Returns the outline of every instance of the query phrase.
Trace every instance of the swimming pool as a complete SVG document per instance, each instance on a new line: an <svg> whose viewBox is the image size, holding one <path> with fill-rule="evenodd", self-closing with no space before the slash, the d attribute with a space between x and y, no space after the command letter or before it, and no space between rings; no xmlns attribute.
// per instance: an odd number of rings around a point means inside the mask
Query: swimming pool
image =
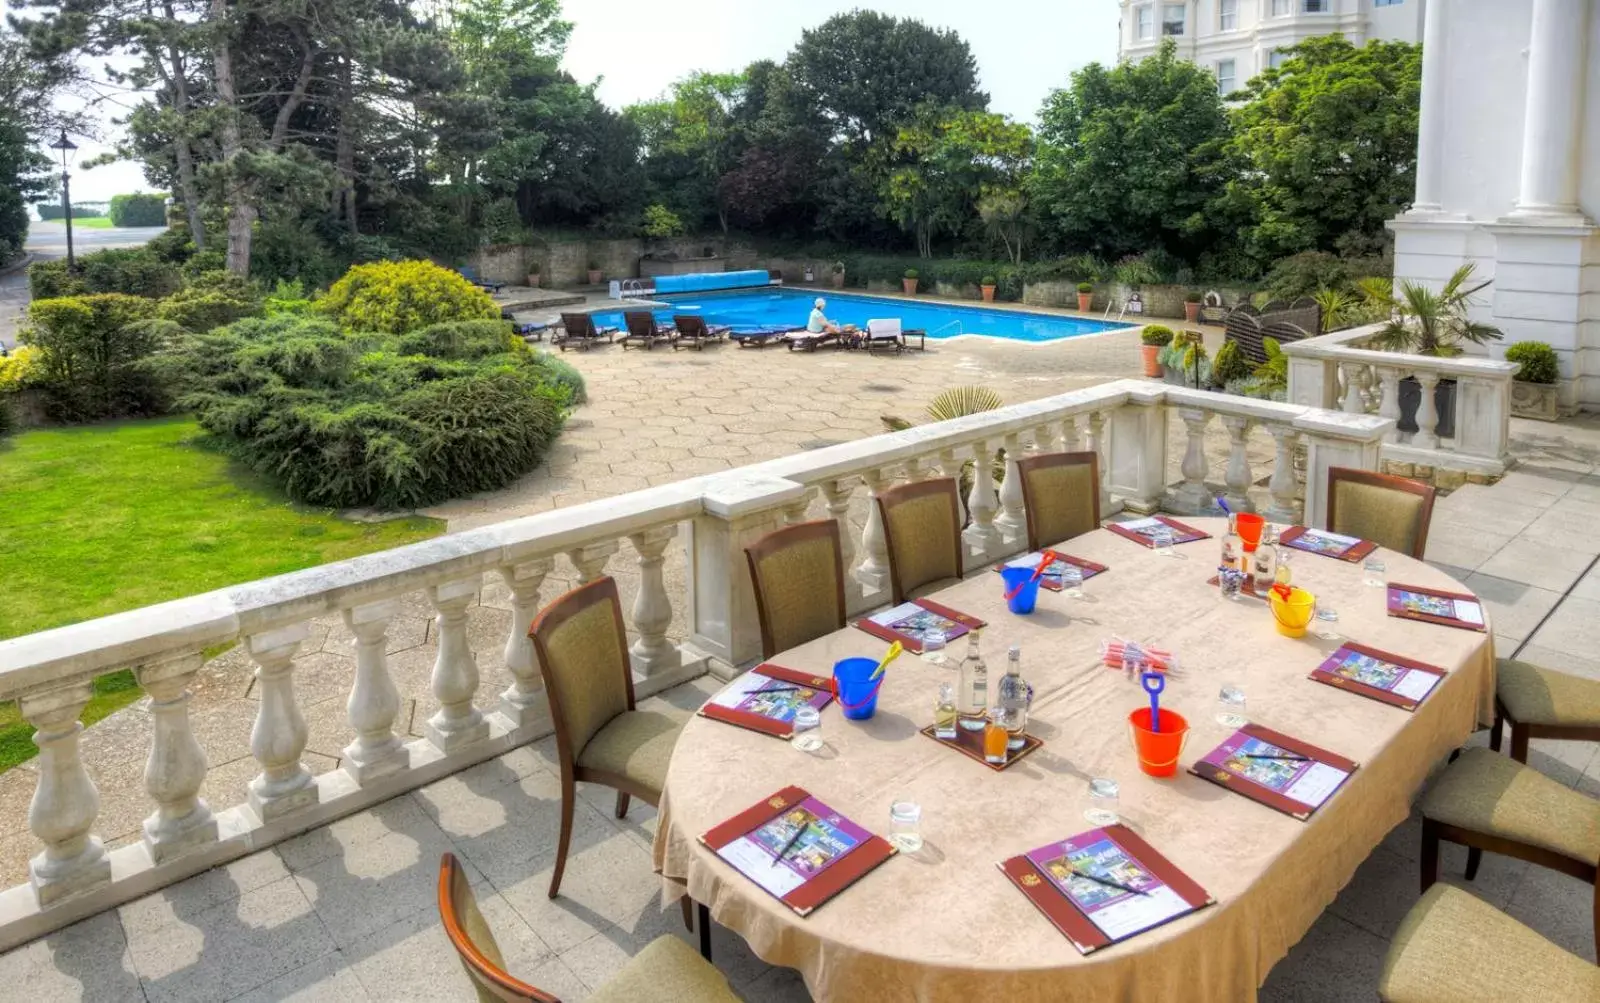
<svg viewBox="0 0 1600 1003"><path fill-rule="evenodd" d="M1028 312L912 301L817 290L771 288L723 292L658 295L655 300L673 305L652 311L659 322L669 323L674 313L703 314L709 323L730 325L737 331L764 329L794 330L805 326L814 299L820 296L827 300L825 312L831 321L864 327L869 319L899 318L904 328L925 330L931 338L942 339L965 335L981 335L1027 342L1047 342L1076 336L1126 328L1128 324ZM623 327L622 311L605 311L594 314L596 324Z"/></svg>

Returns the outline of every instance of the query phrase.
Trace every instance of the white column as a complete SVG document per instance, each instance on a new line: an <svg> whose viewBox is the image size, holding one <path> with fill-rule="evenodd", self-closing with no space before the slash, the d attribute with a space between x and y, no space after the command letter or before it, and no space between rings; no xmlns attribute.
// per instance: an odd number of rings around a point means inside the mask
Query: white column
<svg viewBox="0 0 1600 1003"><path fill-rule="evenodd" d="M549 721L549 712L536 652L528 632L538 611L540 588L553 566L553 560L547 557L501 567L497 571L512 593L513 618L504 653L504 663L513 677L513 684L500 694L499 711L517 728Z"/></svg>
<svg viewBox="0 0 1600 1003"><path fill-rule="evenodd" d="M793 525L806 521L810 507L818 492L815 487L808 487L802 496L788 503L783 508L784 518L786 525Z"/></svg>
<svg viewBox="0 0 1600 1003"><path fill-rule="evenodd" d="M1273 471L1269 483L1270 504L1265 515L1269 520L1284 525L1300 523L1301 509L1297 503L1296 494L1298 485L1294 469L1294 461L1299 434L1292 426L1273 424L1267 427L1275 442L1275 455Z"/></svg>
<svg viewBox="0 0 1600 1003"><path fill-rule="evenodd" d="M1438 420L1435 393L1439 377L1435 372L1419 371L1414 374L1419 384L1421 396L1415 419L1419 430L1413 435L1410 445L1420 448L1433 449L1438 447L1439 440L1436 431Z"/></svg>
<svg viewBox="0 0 1600 1003"><path fill-rule="evenodd" d="M1167 451L1167 406L1153 403L1128 403L1111 414L1109 476L1112 489L1121 496L1126 510L1146 514L1159 510L1165 490Z"/></svg>
<svg viewBox="0 0 1600 1003"><path fill-rule="evenodd" d="M152 717L153 739L145 773L145 786L158 808L143 823L144 843L156 864L217 839L217 823L206 802L197 796L207 772L207 759L192 730L187 707L191 694L189 687L204 661L201 652L187 652L137 667L134 673L141 687L150 695L149 711Z"/></svg>
<svg viewBox="0 0 1600 1003"><path fill-rule="evenodd" d="M641 583L632 608L632 623L639 636L630 649L634 672L647 677L676 667L682 662L679 650L665 635L672 618L672 607L664 582L663 570L664 552L668 544L677 534L678 528L676 523L652 528L642 533L630 535L629 539L637 552Z"/></svg>
<svg viewBox="0 0 1600 1003"><path fill-rule="evenodd" d="M251 752L263 769L249 784L248 801L257 816L264 822L317 803L320 795L310 772L299 759L308 740L308 728L294 697L292 678L294 654L309 633L307 625L300 623L248 636L248 652L257 665L256 676L260 702L251 735Z"/></svg>
<svg viewBox="0 0 1600 1003"><path fill-rule="evenodd" d="M854 478L842 478L824 482L822 486L828 515L836 521L839 531L842 568L848 573L854 555L854 539L848 516L851 497L858 480Z"/></svg>
<svg viewBox="0 0 1600 1003"><path fill-rule="evenodd" d="M1071 416L1064 419L1061 426L1061 446L1063 451L1068 452L1080 451L1080 439L1077 420L1076 416Z"/></svg>
<svg viewBox="0 0 1600 1003"><path fill-rule="evenodd" d="M110 881L111 867L101 841L90 833L99 809L99 793L81 762L79 750L80 714L92 695L92 683L84 682L24 696L19 701L20 715L37 729L32 740L40 750L36 787L28 813L29 828L45 848L30 861L30 878L39 907L46 907L67 897Z"/></svg>
<svg viewBox="0 0 1600 1003"><path fill-rule="evenodd" d="M1400 370L1390 367L1378 367L1378 375L1381 386L1381 396L1378 413L1380 417L1394 419L1397 424L1401 414L1399 400L1399 391L1401 376ZM1387 441L1394 442L1398 441L1398 432L1392 427L1386 437ZM1430 6L1430 12L1434 8Z"/></svg>
<svg viewBox="0 0 1600 1003"><path fill-rule="evenodd" d="M972 485L969 491L968 505L971 521L963 535L972 551L984 557L997 553L1000 548L1001 534L994 524L998 503L993 477L993 454L984 440L972 444L974 464Z"/></svg>
<svg viewBox="0 0 1600 1003"><path fill-rule="evenodd" d="M1180 408L1178 413L1185 425L1187 433L1186 451L1180 468L1186 482L1174 493L1179 507L1188 513L1209 511L1213 506L1206 482L1209 466L1204 447L1205 429L1212 415L1208 412L1196 409Z"/></svg>
<svg viewBox="0 0 1600 1003"><path fill-rule="evenodd" d="M387 629L390 622L401 610L396 600L384 600L343 610L343 619L354 636L355 677L347 704L348 720L358 737L343 750L341 769L360 786L408 767L409 756L400 738L394 734L393 727L401 706L400 694L391 677L387 663Z"/></svg>
<svg viewBox="0 0 1600 1003"><path fill-rule="evenodd" d="M1249 418L1238 416L1224 416L1223 422L1230 439L1230 453L1225 475L1225 499L1234 512L1254 512L1255 508L1247 493L1252 480L1248 456L1247 434L1250 426Z"/></svg>
<svg viewBox="0 0 1600 1003"><path fill-rule="evenodd" d="M1446 11L1449 0L1430 0L1424 11L1425 18L1415 195L1409 212L1415 214L1438 214L1443 212L1442 193L1444 162L1445 108L1449 86L1446 53Z"/></svg>
<svg viewBox="0 0 1600 1003"><path fill-rule="evenodd" d="M605 565L611 556L618 552L619 546L618 541L613 540L587 545L567 551L567 555L578 571L578 581L581 586L601 577Z"/></svg>
<svg viewBox="0 0 1600 1003"><path fill-rule="evenodd" d="M1109 516L1111 508L1111 499L1109 489L1109 473L1106 412L1097 411L1090 414L1088 421L1089 438L1088 451L1096 452L1100 477L1101 511L1103 516Z"/></svg>
<svg viewBox="0 0 1600 1003"><path fill-rule="evenodd" d="M1365 372L1366 367L1364 363L1344 362L1340 366L1344 379L1345 389L1341 407L1345 413L1356 414L1365 413L1365 402L1362 396L1360 381L1361 374Z"/></svg>
<svg viewBox="0 0 1600 1003"><path fill-rule="evenodd" d="M434 746L447 754L488 737L489 725L472 702L479 685L479 673L466 631L468 606L476 599L481 588L481 574L467 578L429 587L426 594L437 612L438 651L430 682L432 691L441 707L424 725L424 734Z"/></svg>
<svg viewBox="0 0 1600 1003"><path fill-rule="evenodd" d="M1004 465L1004 477L998 494L1002 511L995 520L996 527L1000 529L1006 542L1011 545L1020 546L1026 537L1026 521L1020 471L1018 466L1021 450L1020 434L1010 433L1004 437L1005 458Z"/></svg>
<svg viewBox="0 0 1600 1003"><path fill-rule="evenodd" d="M877 503L878 495L889 486L883 471L875 468L865 472L863 476L869 494L867 515L861 538L862 561L855 574L869 590L875 591L886 587L888 579L888 552L881 515Z"/></svg>
<svg viewBox="0 0 1600 1003"><path fill-rule="evenodd" d="M1557 216L1564 223L1582 215L1578 203L1578 180L1579 144L1586 80L1590 0L1533 0L1520 191L1512 218L1539 220Z"/></svg>

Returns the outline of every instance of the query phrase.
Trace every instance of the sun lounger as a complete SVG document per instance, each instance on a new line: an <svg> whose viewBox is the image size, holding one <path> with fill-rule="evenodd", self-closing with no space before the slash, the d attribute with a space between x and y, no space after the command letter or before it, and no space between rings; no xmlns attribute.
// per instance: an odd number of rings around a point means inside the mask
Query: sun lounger
<svg viewBox="0 0 1600 1003"><path fill-rule="evenodd" d="M729 333L729 338L742 347L753 347L758 348L765 347L770 344L781 343L786 335L790 333L789 329L757 329L749 331L733 331Z"/></svg>
<svg viewBox="0 0 1600 1003"><path fill-rule="evenodd" d="M474 285L493 293L505 287L506 283L482 279L475 268L471 266L464 265L456 269L457 272Z"/></svg>
<svg viewBox="0 0 1600 1003"><path fill-rule="evenodd" d="M618 329L614 327L596 327L591 315L586 313L561 313L563 336L555 342L563 352L567 349L569 342L575 342L579 348L584 350L603 339L608 343L612 343Z"/></svg>
<svg viewBox="0 0 1600 1003"><path fill-rule="evenodd" d="M798 350L812 352L822 345L832 344L837 347L843 344L840 333L827 331L816 333L804 330L787 333L784 339L790 351Z"/></svg>
<svg viewBox="0 0 1600 1003"><path fill-rule="evenodd" d="M692 344L696 350L702 350L706 341L719 341L725 339L732 329L726 325L708 325L701 315L674 315L673 320L678 336L673 342L674 351L684 346L686 341Z"/></svg>
<svg viewBox="0 0 1600 1003"><path fill-rule="evenodd" d="M658 324L650 311L624 311L624 320L628 331L621 340L624 350L630 347L641 347L652 349L657 342L671 342L677 337L676 332L671 325Z"/></svg>
<svg viewBox="0 0 1600 1003"><path fill-rule="evenodd" d="M891 319L873 319L868 321L866 338L863 346L869 351L882 350L891 350L898 353L910 347L908 338L918 338L918 350L925 350L926 332L920 329L902 329L899 318Z"/></svg>
<svg viewBox="0 0 1600 1003"><path fill-rule="evenodd" d="M548 323L519 321L511 311L502 309L501 318L512 325L513 332L526 342L533 342L542 341L547 330L552 326Z"/></svg>

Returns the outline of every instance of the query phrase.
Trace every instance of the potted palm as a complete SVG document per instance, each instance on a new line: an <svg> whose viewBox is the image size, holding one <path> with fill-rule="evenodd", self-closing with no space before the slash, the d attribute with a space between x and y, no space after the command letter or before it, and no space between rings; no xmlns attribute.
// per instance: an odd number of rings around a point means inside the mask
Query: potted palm
<svg viewBox="0 0 1600 1003"><path fill-rule="evenodd" d="M915 269L906 269L903 275L903 291L908 296L916 294L918 285L918 271Z"/></svg>
<svg viewBox="0 0 1600 1003"><path fill-rule="evenodd" d="M538 288L540 285L541 273L541 264L536 261L529 264L527 276L527 285L531 288Z"/></svg>
<svg viewBox="0 0 1600 1003"><path fill-rule="evenodd" d="M1505 354L1506 361L1521 364L1512 382L1511 412L1517 416L1554 422L1559 416L1557 384L1560 375L1558 358L1552 347L1542 342L1525 341L1515 343L1508 347Z"/></svg>
<svg viewBox="0 0 1600 1003"><path fill-rule="evenodd" d="M1472 320L1469 315L1474 296L1489 285L1490 281L1473 284L1474 264L1462 265L1438 291L1402 279L1397 294L1389 283L1365 281L1360 288L1372 303L1390 318L1371 339L1372 346L1383 350L1437 357L1453 357L1462 354L1462 343L1481 344L1503 337L1499 328ZM1454 438L1456 381L1440 379L1435 390L1435 404L1438 417L1435 433L1442 438ZM1403 432L1417 432L1416 414L1422 401L1420 385L1413 376L1400 380L1399 393L1400 419L1397 428Z"/></svg>
<svg viewBox="0 0 1600 1003"><path fill-rule="evenodd" d="M587 280L589 285L597 285L601 283L603 275L600 263L592 259L587 262Z"/></svg>
<svg viewBox="0 0 1600 1003"><path fill-rule="evenodd" d="M1185 321L1191 324L1197 323L1204 295L1198 291L1190 290L1184 295Z"/></svg>
<svg viewBox="0 0 1600 1003"><path fill-rule="evenodd" d="M831 271L831 280L833 288L838 289L843 289L845 282L845 264L841 261L837 261L833 263Z"/></svg>
<svg viewBox="0 0 1600 1003"><path fill-rule="evenodd" d="M981 295L984 302L993 302L997 285L995 276L987 275L982 277L980 284Z"/></svg>
<svg viewBox="0 0 1600 1003"><path fill-rule="evenodd" d="M1078 307L1079 312L1088 312L1091 308L1093 293L1093 285L1089 282L1079 282L1076 287Z"/></svg>
<svg viewBox="0 0 1600 1003"><path fill-rule="evenodd" d="M1141 347L1144 375L1148 377L1161 377L1163 368L1160 358L1163 349L1172 344L1175 334L1169 327L1161 325L1148 325L1141 333Z"/></svg>

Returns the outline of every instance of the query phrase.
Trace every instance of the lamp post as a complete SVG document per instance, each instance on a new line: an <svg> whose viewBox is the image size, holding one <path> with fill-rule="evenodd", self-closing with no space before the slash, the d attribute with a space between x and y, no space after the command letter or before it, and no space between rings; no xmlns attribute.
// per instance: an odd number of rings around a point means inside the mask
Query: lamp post
<svg viewBox="0 0 1600 1003"><path fill-rule="evenodd" d="M62 185L62 202L66 231L67 262L68 272L75 271L75 263L72 228L72 213L70 200L68 164L78 147L68 137L64 127L57 141L51 144L50 148L59 151L62 167L61 181Z"/></svg>

